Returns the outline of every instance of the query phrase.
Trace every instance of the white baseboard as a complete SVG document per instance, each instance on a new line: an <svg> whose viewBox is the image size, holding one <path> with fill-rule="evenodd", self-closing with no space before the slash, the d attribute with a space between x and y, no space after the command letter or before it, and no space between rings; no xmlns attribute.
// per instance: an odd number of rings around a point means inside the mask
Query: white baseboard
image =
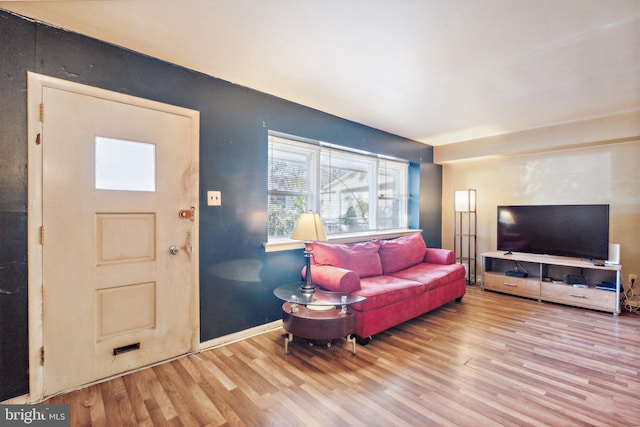
<svg viewBox="0 0 640 427"><path fill-rule="evenodd" d="M278 320L273 322L258 326L248 329L200 343L200 351L204 351L210 349L223 346L274 330L282 327L282 320Z"/></svg>

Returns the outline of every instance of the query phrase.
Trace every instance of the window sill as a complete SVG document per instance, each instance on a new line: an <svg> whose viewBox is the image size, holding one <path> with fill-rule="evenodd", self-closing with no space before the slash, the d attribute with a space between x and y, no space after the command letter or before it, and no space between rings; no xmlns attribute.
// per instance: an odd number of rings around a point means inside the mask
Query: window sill
<svg viewBox="0 0 640 427"><path fill-rule="evenodd" d="M423 230L417 229L408 229L404 230L390 230L379 232L353 233L351 234L342 234L338 236L328 237L328 243L340 244L367 241L374 239L388 239L410 235ZM300 249L304 248L304 242L288 239L284 239L280 240L264 243L265 252L272 252L288 250Z"/></svg>

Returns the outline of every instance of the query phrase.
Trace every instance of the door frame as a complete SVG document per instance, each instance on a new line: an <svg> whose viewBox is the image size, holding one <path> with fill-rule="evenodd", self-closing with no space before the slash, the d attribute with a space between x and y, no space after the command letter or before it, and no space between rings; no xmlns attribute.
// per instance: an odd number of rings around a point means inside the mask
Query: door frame
<svg viewBox="0 0 640 427"><path fill-rule="evenodd" d="M196 211L191 239L191 255L190 316L191 352L199 352L200 340L199 295L199 129L199 111L189 109L68 81L32 72L27 72L28 105L27 132L28 149L27 174L28 180L27 231L28 290L29 372L29 402L36 402L44 399L44 369L41 363L44 333L43 304L43 249L41 243L41 227L43 223L43 165L42 144L46 143L41 120L42 112L40 105L44 88L48 87L103 99L188 117L191 121L192 166L194 175L194 182L191 197Z"/></svg>

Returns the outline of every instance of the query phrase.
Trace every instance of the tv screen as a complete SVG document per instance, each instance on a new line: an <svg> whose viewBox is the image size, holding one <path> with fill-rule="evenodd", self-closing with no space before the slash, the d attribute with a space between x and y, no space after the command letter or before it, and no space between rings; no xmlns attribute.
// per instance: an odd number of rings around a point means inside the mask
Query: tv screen
<svg viewBox="0 0 640 427"><path fill-rule="evenodd" d="M519 206L498 206L497 241L498 250L516 252L572 257L596 260L604 260L608 259L609 233L609 205L541 205Z"/></svg>

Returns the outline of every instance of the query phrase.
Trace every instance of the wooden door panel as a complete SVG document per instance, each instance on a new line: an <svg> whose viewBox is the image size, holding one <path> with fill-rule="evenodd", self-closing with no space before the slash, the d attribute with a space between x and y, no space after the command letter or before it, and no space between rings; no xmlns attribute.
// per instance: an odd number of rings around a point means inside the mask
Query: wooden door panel
<svg viewBox="0 0 640 427"><path fill-rule="evenodd" d="M102 266L117 263L149 262L155 260L156 238L156 215L152 213L96 213L97 266Z"/></svg>
<svg viewBox="0 0 640 427"><path fill-rule="evenodd" d="M96 292L98 320L97 341L154 328L156 327L156 282L148 282L113 288L99 289Z"/></svg>

